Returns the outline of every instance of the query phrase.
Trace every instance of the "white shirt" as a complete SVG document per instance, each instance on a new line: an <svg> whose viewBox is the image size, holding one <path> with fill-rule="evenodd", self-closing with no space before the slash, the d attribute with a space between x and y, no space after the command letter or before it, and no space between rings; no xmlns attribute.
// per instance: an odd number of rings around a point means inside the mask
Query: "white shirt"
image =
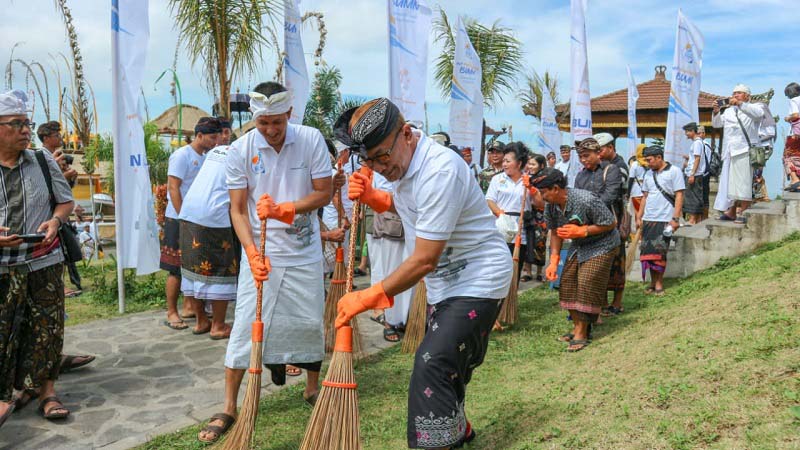
<svg viewBox="0 0 800 450"><path fill-rule="evenodd" d="M393 183L394 190L393 199L395 207L403 222L405 230L410 234L424 239L448 242L436 269L425 278L428 291L428 304L435 304L449 298L461 296L492 299L499 299L507 296L512 273L511 255L505 242L495 227L495 221L477 183L473 182L471 170L455 152L435 142L416 130L419 141L407 171L403 178Z"/></svg>
<svg viewBox="0 0 800 450"><path fill-rule="evenodd" d="M566 161L561 160L555 164L554 168L562 172L562 173L567 179L567 187L573 188L577 174L580 172L583 167L579 160L579 156L575 150L571 150L570 159Z"/></svg>
<svg viewBox="0 0 800 450"><path fill-rule="evenodd" d="M168 165L168 175L175 177L181 180L181 184L179 189L182 199L185 199L186 194L194 181L202 166L205 156L197 153L189 144L178 149L170 155ZM166 218L178 219L178 213L175 209L170 195L169 190L167 194L168 202L165 213Z"/></svg>
<svg viewBox="0 0 800 450"><path fill-rule="evenodd" d="M522 177L515 183L505 172L501 172L491 179L485 198L492 201L501 209L505 212L519 213L521 208L522 196L526 191ZM526 198L525 211L530 210L530 203Z"/></svg>
<svg viewBox="0 0 800 450"><path fill-rule="evenodd" d="M704 175L706 171L705 157L705 145L700 137L696 137L692 142L688 156L689 156L686 168L685 167L684 172L687 177L691 176L694 168L694 161L696 156L699 157L699 165L695 175Z"/></svg>
<svg viewBox="0 0 800 450"><path fill-rule="evenodd" d="M763 109L757 105L749 103L744 103L738 106L733 106L726 109L722 114L712 115L712 125L716 128L724 128L724 133L722 157L726 159L743 154L749 153L749 148L748 143L737 120L737 116L736 112L738 111L738 117L747 133L747 135L752 143L756 146L760 141L758 135L759 124L763 117Z"/></svg>
<svg viewBox="0 0 800 450"><path fill-rule="evenodd" d="M226 182L226 158L231 146L217 146L206 154L204 163L191 187L185 195L183 205L179 215L179 219L188 221L201 226L212 228L225 228L231 226L229 211L230 203L230 197Z"/></svg>
<svg viewBox="0 0 800 450"><path fill-rule="evenodd" d="M659 222L667 222L671 221L674 213L674 207L661 193L655 183L653 178L655 173L652 169L645 173L642 191L647 193L645 208L643 219L644 221ZM662 189L666 192L673 195L678 191L685 190L685 184L683 175L679 169L674 165L670 165L669 169L664 169L658 173L658 182Z"/></svg>
<svg viewBox="0 0 800 450"><path fill-rule="evenodd" d="M85 244L88 242L93 240L89 232L84 230L78 234L78 239L80 244Z"/></svg>
<svg viewBox="0 0 800 450"><path fill-rule="evenodd" d="M565 161L561 160L555 164L554 168L559 171L566 177L568 173L569 169L569 161Z"/></svg>
<svg viewBox="0 0 800 450"><path fill-rule="evenodd" d="M630 169L630 177L634 178L632 185L631 192L631 198L637 198L643 196L642 189L643 181L646 170L645 168L639 165L638 161L634 159L631 164Z"/></svg>
<svg viewBox="0 0 800 450"><path fill-rule="evenodd" d="M800 96L789 99L789 116L796 113L800 114ZM796 121L790 124L790 135L800 135L800 121Z"/></svg>
<svg viewBox="0 0 800 450"><path fill-rule="evenodd" d="M285 140L280 153L276 152L257 129L249 131L231 145L226 162L228 189L247 189L250 222L255 242L259 243L260 225L256 210L256 203L263 194L268 193L276 203L300 200L313 192L312 179L331 178L330 158L322 135L317 129L289 123L287 127ZM309 264L320 261L323 255L316 210L308 213L296 215L293 224L289 225L273 219L268 220L266 253L274 267L286 267Z"/></svg>

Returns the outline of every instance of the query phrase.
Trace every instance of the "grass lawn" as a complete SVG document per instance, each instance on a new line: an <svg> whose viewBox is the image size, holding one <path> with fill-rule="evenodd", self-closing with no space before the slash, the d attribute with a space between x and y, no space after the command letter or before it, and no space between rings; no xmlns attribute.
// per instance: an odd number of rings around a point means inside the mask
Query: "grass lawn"
<svg viewBox="0 0 800 450"><path fill-rule="evenodd" d="M797 261L800 250L800 234L779 244L766 246L752 255L720 262L716 267L668 286L665 297L644 296L642 283L629 283L625 302L626 312L596 328L594 343L582 352L569 355L555 337L569 330L564 313L557 307L557 293L542 289L530 290L521 296L521 322L510 331L493 335L485 364L476 370L467 394L467 413L479 435L467 449L678 449L703 448L726 449L800 449L800 278ZM365 449L405 449L406 399L412 358L395 347L359 364L355 372L359 385L362 441ZM292 387L262 400L255 444L258 449L287 450L298 448L311 410L301 401L301 387ZM195 439L199 427L191 427L173 434L159 436L141 449L192 449L205 447Z"/></svg>
<svg viewBox="0 0 800 450"><path fill-rule="evenodd" d="M64 325L68 326L75 325L95 320L111 318L120 316L118 311L116 267L112 259L107 257L102 265L99 261L94 260L87 266L79 261L78 268L81 275L83 291L82 296L65 299L68 318ZM134 313L159 309L164 309L166 304L165 289L166 272L160 271L152 275L140 277L134 277L130 274L126 274L126 313ZM74 288L70 282L65 268L64 279L67 287Z"/></svg>

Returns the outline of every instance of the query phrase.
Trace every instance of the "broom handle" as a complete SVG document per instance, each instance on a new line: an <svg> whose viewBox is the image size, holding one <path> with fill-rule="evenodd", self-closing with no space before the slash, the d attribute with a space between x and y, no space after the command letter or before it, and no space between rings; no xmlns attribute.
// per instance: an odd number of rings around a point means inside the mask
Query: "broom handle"
<svg viewBox="0 0 800 450"><path fill-rule="evenodd" d="M264 281L258 283L257 288L256 311L256 315L255 319L257 322L261 320L262 314L262 303L263 287ZM260 236L260 255L262 259L262 263L266 262L265 254L266 234L266 229L267 219L261 221Z"/></svg>
<svg viewBox="0 0 800 450"><path fill-rule="evenodd" d="M352 292L355 264L355 259L356 241L355 237L351 233L351 238L348 247L348 263L346 277L346 288L345 292L348 293ZM354 200L351 227L351 229L357 229L358 225L361 204L359 199Z"/></svg>
<svg viewBox="0 0 800 450"><path fill-rule="evenodd" d="M519 249L521 246L521 238L523 230L523 224L524 212L526 204L528 194L528 190L523 184L523 192L522 196L521 205L520 215L518 221L518 235L519 233L518 239L515 240L515 249Z"/></svg>

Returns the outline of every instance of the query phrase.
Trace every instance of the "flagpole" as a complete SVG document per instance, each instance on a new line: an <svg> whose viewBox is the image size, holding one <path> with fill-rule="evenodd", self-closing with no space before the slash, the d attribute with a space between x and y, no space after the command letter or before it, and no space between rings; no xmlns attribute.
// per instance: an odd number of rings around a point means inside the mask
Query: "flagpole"
<svg viewBox="0 0 800 450"><path fill-rule="evenodd" d="M115 233L117 264L118 310L121 315L125 312L125 291L123 270L123 247L120 243L120 239L122 235L121 225L122 221L120 217L123 210L120 205L116 200L119 196L120 192L120 182L122 175L122 162L118 159L119 151L119 146L122 140L120 133L121 126L120 122L121 118L118 112L121 99L120 79L118 75L119 69L119 45L118 36L119 32L112 23L111 37L112 41L112 110L114 111L112 123L114 158L115 226ZM116 6L112 2L112 9Z"/></svg>

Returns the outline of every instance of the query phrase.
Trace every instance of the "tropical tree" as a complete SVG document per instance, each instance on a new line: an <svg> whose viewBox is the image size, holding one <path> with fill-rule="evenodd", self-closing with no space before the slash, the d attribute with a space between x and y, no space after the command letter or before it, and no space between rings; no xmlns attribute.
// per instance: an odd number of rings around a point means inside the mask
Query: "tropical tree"
<svg viewBox="0 0 800 450"><path fill-rule="evenodd" d="M526 76L525 87L518 92L519 99L522 103L521 109L525 115L540 119L542 106L542 102L544 87L546 87L549 91L553 104L558 104L558 90L559 84L557 78L547 70L540 76L534 69Z"/></svg>
<svg viewBox="0 0 800 450"><path fill-rule="evenodd" d="M273 30L275 14L284 3L279 0L169 0L169 4L175 18L180 40L184 45L193 65L202 60L207 89L219 102L219 116L230 117L229 103L230 92L233 79L256 71L264 60L262 50L266 46L270 45L268 34Z"/></svg>
<svg viewBox="0 0 800 450"><path fill-rule="evenodd" d="M340 70L334 66L327 66L323 65L316 73L311 89L311 93L305 109L303 124L319 129L326 138L333 139L333 126L340 114L350 108L364 103L362 99L354 98L343 98L339 90L342 79Z"/></svg>
<svg viewBox="0 0 800 450"><path fill-rule="evenodd" d="M515 92L516 79L522 64L522 53L520 41L514 37L511 29L503 27L498 20L490 26L484 25L473 19L465 18L465 25L468 36L479 57L482 69L481 89L486 107L493 107L502 99L502 95ZM434 74L435 81L445 99L450 97L453 72L453 63L455 52L455 34L450 22L444 10L440 9L440 16L433 22L437 40L443 43L443 51L436 59Z"/></svg>

